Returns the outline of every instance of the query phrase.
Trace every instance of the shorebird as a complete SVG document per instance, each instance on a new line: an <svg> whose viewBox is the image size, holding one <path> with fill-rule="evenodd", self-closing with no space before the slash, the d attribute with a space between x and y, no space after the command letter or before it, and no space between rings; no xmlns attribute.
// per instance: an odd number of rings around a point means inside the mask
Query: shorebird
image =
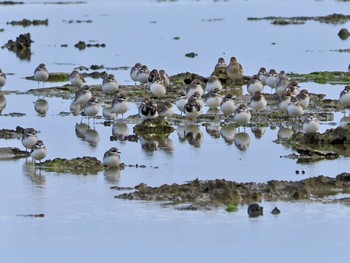
<svg viewBox="0 0 350 263"><path fill-rule="evenodd" d="M256 91L252 97L250 103L251 108L252 108L257 112L258 112L266 108L267 104L267 102L264 96L260 91Z"/></svg>
<svg viewBox="0 0 350 263"><path fill-rule="evenodd" d="M120 152L118 148L114 147L113 147L104 153L103 160L103 165L109 168L119 168L121 158L120 157Z"/></svg>
<svg viewBox="0 0 350 263"><path fill-rule="evenodd" d="M240 125L244 125L250 122L251 116L251 114L246 105L246 104L243 103L239 105L234 112L234 116L233 118L234 122L235 122Z"/></svg>
<svg viewBox="0 0 350 263"><path fill-rule="evenodd" d="M156 97L164 97L166 93L166 88L163 81L160 79L155 79L150 85L150 90L152 94Z"/></svg>
<svg viewBox="0 0 350 263"><path fill-rule="evenodd" d="M86 81L85 80L79 73L77 70L73 70L69 75L69 80L72 85L77 87L80 88L84 85Z"/></svg>
<svg viewBox="0 0 350 263"><path fill-rule="evenodd" d="M303 131L306 133L314 133L318 131L320 127L320 122L316 116L314 115L309 115L304 119L303 126Z"/></svg>
<svg viewBox="0 0 350 263"><path fill-rule="evenodd" d="M96 97L94 96L92 96L85 105L83 109L84 115L88 117L88 118L93 117L94 117L98 114L100 107L99 103Z"/></svg>
<svg viewBox="0 0 350 263"><path fill-rule="evenodd" d="M185 105L185 114L186 118L187 118L193 121L200 115L201 115L201 107L197 102L195 97L191 96L188 101Z"/></svg>
<svg viewBox="0 0 350 263"><path fill-rule="evenodd" d="M42 140L38 140L32 147L31 150L30 155L35 162L37 161L41 162L41 160L45 158L47 154L47 150L45 145L44 144Z"/></svg>
<svg viewBox="0 0 350 263"><path fill-rule="evenodd" d="M116 98L112 101L112 105L111 112L116 114L117 119L119 117L117 116L121 113L123 118L123 114L127 112L129 109L129 103L128 103L126 95L122 93L119 93Z"/></svg>
<svg viewBox="0 0 350 263"><path fill-rule="evenodd" d="M179 111L180 111L181 115L183 115L181 114L185 112L184 107L188 100L187 94L184 90L180 90L177 95L177 99L175 104Z"/></svg>
<svg viewBox="0 0 350 263"><path fill-rule="evenodd" d="M206 82L205 92L207 93L217 88L220 91L222 91L223 88L221 82L217 76L215 75L213 75L209 77L207 83Z"/></svg>
<svg viewBox="0 0 350 263"><path fill-rule="evenodd" d="M259 70L257 75L258 75L260 80L265 87L266 84L266 79L268 75L268 73L265 67L261 67Z"/></svg>
<svg viewBox="0 0 350 263"><path fill-rule="evenodd" d="M22 137L21 141L23 146L27 149L31 149L35 144L38 140L39 140L37 131L33 128L28 128L26 129L25 129L23 134Z"/></svg>
<svg viewBox="0 0 350 263"><path fill-rule="evenodd" d="M42 63L35 69L34 73L34 77L35 79L38 83L38 88L40 82L43 82L43 86L44 86L44 82L48 80L49 76L49 73L47 69L45 64L43 63Z"/></svg>
<svg viewBox="0 0 350 263"><path fill-rule="evenodd" d="M6 77L5 72L4 74L0 68L0 88L2 88L6 83Z"/></svg>
<svg viewBox="0 0 350 263"><path fill-rule="evenodd" d="M253 96L256 91L262 92L264 87L261 81L260 80L258 75L253 75L249 81L248 80L247 86L247 90L249 94Z"/></svg>
<svg viewBox="0 0 350 263"><path fill-rule="evenodd" d="M162 102L157 103L157 107L158 115L164 117L171 117L173 113L174 105L169 99Z"/></svg>
<svg viewBox="0 0 350 263"><path fill-rule="evenodd" d="M303 106L301 104L297 99L297 98L293 96L292 98L291 96L291 100L287 107L288 113L289 116L296 117L302 116L302 115L304 112Z"/></svg>
<svg viewBox="0 0 350 263"><path fill-rule="evenodd" d="M223 99L222 99L220 90L219 88L215 88L209 92L204 96L205 100L205 105L210 109L216 109L220 106Z"/></svg>
<svg viewBox="0 0 350 263"><path fill-rule="evenodd" d="M137 72L136 76L136 80L142 84L146 84L148 83L148 79L150 72L147 66L146 65L142 65L138 72Z"/></svg>
<svg viewBox="0 0 350 263"><path fill-rule="evenodd" d="M235 109L235 103L234 98L232 94L229 93L225 95L220 105L220 109L223 113L226 118L230 116L234 113Z"/></svg>
<svg viewBox="0 0 350 263"><path fill-rule="evenodd" d="M345 86L344 90L340 93L339 101L341 105L345 107L349 107L350 105L350 85L346 85L348 86Z"/></svg>
<svg viewBox="0 0 350 263"><path fill-rule="evenodd" d="M307 90L306 89L302 89L298 95L296 97L302 106L304 110L308 108L310 100L309 94Z"/></svg>
<svg viewBox="0 0 350 263"><path fill-rule="evenodd" d="M238 62L236 57L231 57L230 62L226 69L227 69L227 74L229 78L233 81L241 80L243 76L243 69L242 65Z"/></svg>
<svg viewBox="0 0 350 263"><path fill-rule="evenodd" d="M154 119L158 117L157 105L153 100L149 98L145 98L143 102L140 105L139 111L139 115L142 120Z"/></svg>
<svg viewBox="0 0 350 263"><path fill-rule="evenodd" d="M222 57L221 56L218 60L217 64L215 66L215 70L219 69L220 68L225 68L226 70L227 66L227 65L224 58Z"/></svg>
<svg viewBox="0 0 350 263"><path fill-rule="evenodd" d="M283 115L284 114L288 114L288 106L291 101L291 95L290 91L285 91L279 98L279 102L278 104L279 108Z"/></svg>
<svg viewBox="0 0 350 263"><path fill-rule="evenodd" d="M287 76L284 70L283 70L277 75L276 80L276 84L275 82L276 89L276 93L279 95L283 93L286 89L289 83L288 77Z"/></svg>
<svg viewBox="0 0 350 263"><path fill-rule="evenodd" d="M138 81L137 79L137 75L142 65L140 64L142 63L137 63L131 68L130 73L130 78L135 82L135 86L137 81Z"/></svg>
<svg viewBox="0 0 350 263"><path fill-rule="evenodd" d="M270 69L270 70L266 79L266 84L271 88L271 92L274 89L276 89L276 83L277 75L277 71L274 69Z"/></svg>
<svg viewBox="0 0 350 263"><path fill-rule="evenodd" d="M81 107L85 106L85 105L92 96L91 90L90 86L86 85L85 85L75 93L75 97L74 102L75 104L79 104L83 106Z"/></svg>
<svg viewBox="0 0 350 263"><path fill-rule="evenodd" d="M195 93L193 92L198 92L200 96L203 96L204 92L203 88L202 83L200 80L196 79L194 79L190 84L188 88L188 92L187 93L188 97L190 97Z"/></svg>
<svg viewBox="0 0 350 263"><path fill-rule="evenodd" d="M169 87L171 84L169 75L166 73L164 69L160 69L162 70L159 70L159 76L161 80L162 80L165 87Z"/></svg>
<svg viewBox="0 0 350 263"><path fill-rule="evenodd" d="M114 75L115 74L108 74L103 80L102 85L102 89L106 94L110 94L114 93L118 90L119 86L119 85Z"/></svg>

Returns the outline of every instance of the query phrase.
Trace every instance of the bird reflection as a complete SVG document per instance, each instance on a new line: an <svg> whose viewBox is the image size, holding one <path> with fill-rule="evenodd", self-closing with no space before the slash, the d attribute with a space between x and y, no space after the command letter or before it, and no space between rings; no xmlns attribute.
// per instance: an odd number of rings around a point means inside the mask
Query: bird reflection
<svg viewBox="0 0 350 263"><path fill-rule="evenodd" d="M244 132L238 132L234 137L234 143L239 150L243 151L247 150L251 142L251 139L248 133Z"/></svg>
<svg viewBox="0 0 350 263"><path fill-rule="evenodd" d="M70 105L70 112L71 112L73 116L77 116L81 113L83 109L83 105L80 103L73 101L72 101Z"/></svg>
<svg viewBox="0 0 350 263"><path fill-rule="evenodd" d="M128 125L124 123L113 123L112 128L112 135L118 139L124 139L125 137L130 135L130 133Z"/></svg>
<svg viewBox="0 0 350 263"><path fill-rule="evenodd" d="M34 106L35 110L38 114L38 116L43 117L45 117L47 112L49 108L49 106L48 101L42 98L34 102Z"/></svg>
<svg viewBox="0 0 350 263"><path fill-rule="evenodd" d="M227 125L229 126L224 126L220 129L220 133L222 137L226 143L231 144L234 142L234 138L237 132L237 128L233 125Z"/></svg>
<svg viewBox="0 0 350 263"><path fill-rule="evenodd" d="M108 168L110 169L105 169L103 175L104 173L104 178L106 182L116 184L114 183L118 183L120 181L120 177L121 171L119 168Z"/></svg>
<svg viewBox="0 0 350 263"><path fill-rule="evenodd" d="M106 106L104 106L103 109L102 114L103 118L107 121L111 121L116 119L117 116L115 112L114 114L112 111L112 107Z"/></svg>
<svg viewBox="0 0 350 263"><path fill-rule="evenodd" d="M46 184L46 178L42 175L41 170L40 168L37 168L33 162L24 162L23 167L23 172L26 177L33 183L36 185L41 186L47 185Z"/></svg>
<svg viewBox="0 0 350 263"><path fill-rule="evenodd" d="M2 112L6 107L6 99L4 95L2 94L0 94L0 114L1 116Z"/></svg>
<svg viewBox="0 0 350 263"><path fill-rule="evenodd" d="M175 147L174 143L170 138L166 138L159 141L159 149L160 149L169 154L173 154Z"/></svg>
<svg viewBox="0 0 350 263"><path fill-rule="evenodd" d="M251 127L251 130L255 137L255 138L259 139L263 137L262 136L265 134L266 130L266 127Z"/></svg>
<svg viewBox="0 0 350 263"><path fill-rule="evenodd" d="M203 141L203 138L204 136L198 125L194 124L186 124L188 125L180 126L180 124L177 128L177 131L180 142L182 142L186 140L190 145L192 145L197 148L200 147Z"/></svg>
<svg viewBox="0 0 350 263"><path fill-rule="evenodd" d="M76 136L79 138L84 139L85 137L86 131L91 128L90 127L88 124L84 123L76 123L75 130Z"/></svg>
<svg viewBox="0 0 350 263"><path fill-rule="evenodd" d="M98 132L94 129L87 129L85 133L85 135L84 140L88 142L92 147L97 147L99 143L100 139L100 136Z"/></svg>
<svg viewBox="0 0 350 263"><path fill-rule="evenodd" d="M98 132L95 129L91 129L89 125L85 123L76 123L75 130L76 136L81 139L88 142L92 147L97 147L97 144L98 146L100 140L100 136Z"/></svg>
<svg viewBox="0 0 350 263"><path fill-rule="evenodd" d="M277 132L278 139L287 139L291 138L291 137L294 133L292 127L285 124L283 124L279 127L278 134Z"/></svg>
<svg viewBox="0 0 350 263"><path fill-rule="evenodd" d="M220 138L220 134L221 126L219 124L211 123L207 123L205 127L206 128L206 132L212 137L218 139L216 138Z"/></svg>
<svg viewBox="0 0 350 263"><path fill-rule="evenodd" d="M151 153L157 151L159 147L159 141L155 140L151 135L150 137L143 135L139 135L140 143L141 143L141 147L145 152L149 152Z"/></svg>

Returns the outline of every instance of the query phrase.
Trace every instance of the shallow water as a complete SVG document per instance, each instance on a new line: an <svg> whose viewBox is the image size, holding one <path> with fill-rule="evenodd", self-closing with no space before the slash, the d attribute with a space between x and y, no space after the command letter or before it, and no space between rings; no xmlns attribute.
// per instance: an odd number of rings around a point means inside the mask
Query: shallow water
<svg viewBox="0 0 350 263"><path fill-rule="evenodd" d="M118 173L101 172L96 175L78 175L49 173L35 169L29 159L1 160L0 191L3 200L0 204L0 262L66 261L85 262L214 262L257 262L310 262L349 261L346 246L349 242L347 224L350 212L347 206L312 202L264 202L265 216L254 219L248 218L245 205L235 213L228 213L222 208L211 211L179 211L171 207L162 207L159 203L118 200L113 197L121 192L109 188L114 185L133 186L143 182L152 186L185 182L196 178L203 179L223 178L240 182L265 182L272 179L297 180L322 174L332 176L348 170L349 157L306 165L281 156L291 154L291 150L273 142L278 136L279 128L267 127L260 139L248 128L218 130L219 136L212 137L207 129L221 129L218 122L213 127L174 125L176 129L165 142L129 142L111 141L110 137L118 130L132 134L134 125L120 123L105 127L102 120L90 121L90 140L78 138L82 117L60 116L60 112L68 112L70 101L57 98L47 98L49 109L45 117L38 116L33 107L37 96L6 94L7 106L0 117L1 128L35 127L48 148L48 160L57 157L72 158L87 155L102 159L103 153L114 145L122 151L122 161L127 164L143 164L146 168L128 167ZM268 21L247 21L247 17L321 15L343 12L350 4L337 1L296 1L260 1L183 1L159 3L154 1L96 1L79 5L44 5L39 1L23 5L1 7L0 12L0 28L6 29L1 34L3 43L21 33L31 32L33 41L31 61L21 61L12 53L4 49L0 49L1 67L5 72L14 73L8 77L4 91L25 91L37 87L37 83L25 79L43 61L51 72L70 72L74 67L82 65L102 64L108 67L131 66L137 62L145 63L151 68L164 68L171 74L188 71L207 76L211 74L218 57L223 56L228 60L234 54L243 65L248 76L256 73L261 66L299 73L328 70L347 70L348 55L330 50L348 48L348 41L339 40L337 32L350 24L332 25L309 21L305 25L275 26ZM327 98L336 99L344 86L303 83L312 92L326 94ZM6 25L7 21L23 19L49 19L49 25L24 28ZM106 48L90 48L80 51L73 46L80 40L93 43L106 43ZM111 70L121 84L130 84L129 70ZM322 122L321 132L340 123L344 113L335 113L333 122ZM1 147L9 146L22 148L20 140L0 140ZM33 218L19 215L44 213L46 218ZM199 135L200 140L182 136L189 131ZM270 212L277 205L282 212L279 216L273 216ZM89 20L93 23L68 23L67 20ZM9 117L12 112L26 113L24 117ZM199 53L191 60L183 55L189 52ZM246 146L246 151L237 146L239 137ZM101 84L100 80L88 79L88 84ZM134 103L128 115L136 114L137 110ZM45 86L58 85L46 82ZM212 23L207 19L218 19Z"/></svg>

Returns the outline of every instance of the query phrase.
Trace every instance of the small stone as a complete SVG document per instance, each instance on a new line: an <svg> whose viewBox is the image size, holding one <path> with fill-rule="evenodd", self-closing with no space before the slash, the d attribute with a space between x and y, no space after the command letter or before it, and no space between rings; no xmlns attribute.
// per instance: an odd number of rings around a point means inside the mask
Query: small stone
<svg viewBox="0 0 350 263"><path fill-rule="evenodd" d="M263 207L256 203L255 203L248 205L248 209L247 211L249 216L251 217L255 217L262 216L263 214Z"/></svg>
<svg viewBox="0 0 350 263"><path fill-rule="evenodd" d="M193 58L199 54L197 54L193 52L189 52L191 53L186 53L185 55L186 57Z"/></svg>
<svg viewBox="0 0 350 263"><path fill-rule="evenodd" d="M275 215L278 215L282 212L276 207L270 212Z"/></svg>

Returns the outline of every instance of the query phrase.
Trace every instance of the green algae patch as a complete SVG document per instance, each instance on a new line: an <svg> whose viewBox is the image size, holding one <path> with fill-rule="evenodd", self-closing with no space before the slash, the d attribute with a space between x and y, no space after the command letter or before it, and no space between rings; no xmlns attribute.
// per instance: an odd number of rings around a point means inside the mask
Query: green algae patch
<svg viewBox="0 0 350 263"><path fill-rule="evenodd" d="M56 158L52 160L47 160L39 164L39 165L43 170L48 172L65 173L69 173L79 175L96 174L104 169L103 163L94 157L90 157L84 156L86 157L79 157L71 159Z"/></svg>
<svg viewBox="0 0 350 263"><path fill-rule="evenodd" d="M342 84L347 85L350 81L350 74L349 72L339 71L325 71L321 72L314 72L306 74L291 73L287 74L290 79L295 80L299 82L313 82L321 84L325 84L327 83L336 85L337 84Z"/></svg>
<svg viewBox="0 0 350 263"><path fill-rule="evenodd" d="M49 73L49 77L47 81L45 82L65 82L69 81L69 74L61 72L55 72L53 73ZM31 80L35 81L37 80L33 77L35 76L28 76L24 78L27 80Z"/></svg>
<svg viewBox="0 0 350 263"><path fill-rule="evenodd" d="M225 210L230 213L237 212L238 210L238 206L235 204L231 204L230 206L229 204Z"/></svg>
<svg viewBox="0 0 350 263"><path fill-rule="evenodd" d="M139 135L143 135L147 136L154 135L162 135L162 136L166 135L170 135L174 130L173 126L164 118L162 117L158 117L158 118L146 120L138 124L134 127L134 132Z"/></svg>

